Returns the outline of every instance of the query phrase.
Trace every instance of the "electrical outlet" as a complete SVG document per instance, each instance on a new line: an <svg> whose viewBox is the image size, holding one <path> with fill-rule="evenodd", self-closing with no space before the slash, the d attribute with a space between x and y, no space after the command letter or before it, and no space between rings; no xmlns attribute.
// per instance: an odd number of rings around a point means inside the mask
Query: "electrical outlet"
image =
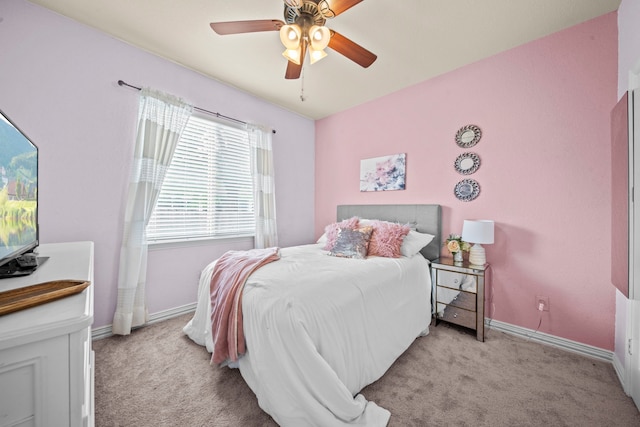
<svg viewBox="0 0 640 427"><path fill-rule="evenodd" d="M536 296L536 309L539 311L549 311L550 308L549 303L549 297L547 296Z"/></svg>

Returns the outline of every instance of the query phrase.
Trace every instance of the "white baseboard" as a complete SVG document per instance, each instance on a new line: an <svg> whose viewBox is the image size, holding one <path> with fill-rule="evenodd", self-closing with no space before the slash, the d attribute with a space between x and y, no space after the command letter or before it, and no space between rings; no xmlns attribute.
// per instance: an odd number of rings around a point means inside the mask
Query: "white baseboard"
<svg viewBox="0 0 640 427"><path fill-rule="evenodd" d="M528 340L548 345L589 357L611 363L614 361L613 352L596 347L548 334L506 323L491 319L485 318L485 327L517 336Z"/></svg>
<svg viewBox="0 0 640 427"><path fill-rule="evenodd" d="M625 393L625 394L629 395L628 386L626 379L626 370L623 364L619 359L614 353L612 360L613 367Z"/></svg>
<svg viewBox="0 0 640 427"><path fill-rule="evenodd" d="M155 323L195 311L197 305L196 303L192 303L186 305L166 310L156 313L150 315L148 322L144 325L149 325ZM113 335L112 330L112 325L107 325L98 328L92 329L92 340L99 340Z"/></svg>

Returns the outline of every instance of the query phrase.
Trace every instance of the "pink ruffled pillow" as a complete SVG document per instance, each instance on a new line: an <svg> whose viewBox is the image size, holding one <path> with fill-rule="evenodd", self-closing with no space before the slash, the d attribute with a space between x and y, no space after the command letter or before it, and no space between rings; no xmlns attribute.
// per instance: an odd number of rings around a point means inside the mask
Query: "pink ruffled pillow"
<svg viewBox="0 0 640 427"><path fill-rule="evenodd" d="M341 228L354 230L358 228L359 224L359 217L353 217L337 223L332 223L325 227L325 232L327 239L326 243L323 249L331 251L335 245L339 232Z"/></svg>
<svg viewBox="0 0 640 427"><path fill-rule="evenodd" d="M409 225L404 225L396 224L384 221L376 221L372 222L374 230L369 243L368 256L377 256L393 258L399 258L401 255L401 246L404 239L411 229Z"/></svg>

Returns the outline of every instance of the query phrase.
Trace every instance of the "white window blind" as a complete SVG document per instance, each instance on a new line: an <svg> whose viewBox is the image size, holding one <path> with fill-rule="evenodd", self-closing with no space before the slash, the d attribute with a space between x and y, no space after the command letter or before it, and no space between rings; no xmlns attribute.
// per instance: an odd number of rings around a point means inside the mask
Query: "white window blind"
<svg viewBox="0 0 640 427"><path fill-rule="evenodd" d="M157 242L255 235L255 226L249 136L246 130L192 115L178 143L166 176L155 208L147 227L147 239L150 243Z"/></svg>

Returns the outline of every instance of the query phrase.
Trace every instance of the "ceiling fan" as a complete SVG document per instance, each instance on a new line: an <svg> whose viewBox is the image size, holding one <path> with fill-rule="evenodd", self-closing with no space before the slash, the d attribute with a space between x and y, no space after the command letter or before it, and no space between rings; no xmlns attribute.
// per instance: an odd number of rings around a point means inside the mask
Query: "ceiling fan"
<svg viewBox="0 0 640 427"><path fill-rule="evenodd" d="M364 0L284 0L284 21L275 19L215 22L209 25L217 34L222 35L269 31L279 31L281 40L285 48L283 55L288 60L285 75L285 79L296 79L300 77L303 61L308 50L311 65L328 55L323 51L327 46L363 67L368 67L377 59L376 55L337 32L329 29L325 25L326 20L337 16Z"/></svg>

